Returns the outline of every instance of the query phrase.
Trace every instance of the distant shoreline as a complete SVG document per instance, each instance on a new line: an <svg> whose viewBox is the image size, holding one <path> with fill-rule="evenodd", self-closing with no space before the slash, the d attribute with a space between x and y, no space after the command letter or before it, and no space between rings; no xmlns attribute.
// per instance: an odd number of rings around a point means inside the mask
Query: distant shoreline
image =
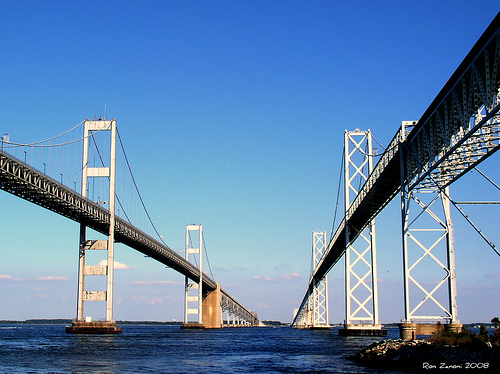
<svg viewBox="0 0 500 374"><path fill-rule="evenodd" d="M16 324L33 325L41 325L39 324L48 325L68 325L72 323L74 319L29 319L27 320L0 320L0 325ZM121 325L170 325L174 326L183 324L179 321L168 321L164 322L160 321L115 321Z"/></svg>
<svg viewBox="0 0 500 374"><path fill-rule="evenodd" d="M29 319L27 320L0 320L0 325L10 325L14 324L19 325L69 325L75 320L71 319ZM181 321L124 321L118 320L115 322L119 325L148 325L179 326L184 323ZM289 324L278 321L261 321L267 326L289 326Z"/></svg>

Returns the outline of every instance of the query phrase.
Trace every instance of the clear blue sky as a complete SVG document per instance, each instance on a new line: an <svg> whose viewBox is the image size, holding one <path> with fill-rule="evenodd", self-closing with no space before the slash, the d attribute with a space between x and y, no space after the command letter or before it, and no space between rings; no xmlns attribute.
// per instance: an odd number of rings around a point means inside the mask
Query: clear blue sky
<svg viewBox="0 0 500 374"><path fill-rule="evenodd" d="M1 2L0 7L0 133L10 133L10 140L27 143L60 133L87 118L104 114L117 119L119 130L147 207L165 241L176 250L182 249L185 224L203 223L207 248L216 281L251 310L256 310L261 318L289 321L302 298L309 278L312 231L331 231L338 182L344 129L371 129L378 140L386 145L404 120L418 120L436 95L499 10L498 1L451 1L169 1ZM79 227L75 223L0 191L0 319L75 318ZM183 319L183 277L128 248L119 245L115 259L129 268L116 271L115 318L137 320ZM459 317L463 322L484 321L500 314L500 260L454 211L457 258ZM377 219L382 322L400 321L403 315L400 221L397 201ZM344 321L342 265L331 272L330 294L331 322ZM492 210L480 226L498 244L498 208ZM453 191L472 201L478 185L472 176ZM484 168L499 182L494 156ZM485 218L484 211L475 212L478 220Z"/></svg>

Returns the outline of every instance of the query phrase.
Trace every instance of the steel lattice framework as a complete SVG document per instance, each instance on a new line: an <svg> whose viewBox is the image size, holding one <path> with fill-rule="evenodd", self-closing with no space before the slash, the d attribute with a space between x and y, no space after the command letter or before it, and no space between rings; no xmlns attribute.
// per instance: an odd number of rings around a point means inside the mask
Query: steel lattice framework
<svg viewBox="0 0 500 374"><path fill-rule="evenodd" d="M320 282L316 282L312 296L313 308L313 315L312 326L315 327L329 326L328 295L328 274ZM326 250L327 241L326 238L326 232L313 232L313 267L315 268L320 261Z"/></svg>
<svg viewBox="0 0 500 374"><path fill-rule="evenodd" d="M328 295L328 280L326 275L323 279L314 281L314 285L312 291L308 296L306 307L302 308L295 317L293 325L294 327L303 328L329 328ZM326 236L326 232L313 232L312 259L312 264L311 274L313 273L325 253L327 243Z"/></svg>
<svg viewBox="0 0 500 374"><path fill-rule="evenodd" d="M446 320L450 323L457 323L455 256L453 241L453 233L450 208L449 190L447 186L443 192L435 185L434 188L403 190L402 195L403 249L404 281L405 315L404 322L410 322L428 320Z"/></svg>
<svg viewBox="0 0 500 374"><path fill-rule="evenodd" d="M375 224L373 219L366 228L359 232L356 242L351 241L346 250L345 263L346 269L345 273L346 289L346 326L362 322L378 326L378 298L375 229ZM357 131L345 131L344 138L344 186L346 213L351 204L351 196L356 197L359 192L356 184L360 185L367 180L373 168L373 157L372 134L370 130L366 131L355 130ZM348 230L345 236L349 236Z"/></svg>

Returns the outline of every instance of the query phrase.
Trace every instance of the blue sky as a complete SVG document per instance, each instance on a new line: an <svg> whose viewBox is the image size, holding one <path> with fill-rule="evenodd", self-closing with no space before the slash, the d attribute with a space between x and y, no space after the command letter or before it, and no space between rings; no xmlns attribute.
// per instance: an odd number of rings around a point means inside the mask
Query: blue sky
<svg viewBox="0 0 500 374"><path fill-rule="evenodd" d="M10 140L27 143L64 132L88 117L105 113L115 119L143 197L157 228L171 248L182 250L185 224L203 223L207 248L215 279L231 294L264 319L290 320L305 291L310 271L312 231L331 231L338 182L344 130L371 129L378 140L387 145L404 119L417 121L499 10L497 1L375 1L209 1L3 2L0 6L0 133L10 133ZM51 318L73 318L76 314L78 224L0 191L0 319ZM118 246L116 260L126 266L116 272L115 319L150 320L183 319L183 277L126 247ZM500 314L498 257L454 212L457 258L459 317L463 322L484 321ZM403 319L401 240L399 236L399 209L395 201L377 218L381 317L383 323ZM331 322L343 322L343 266L330 272ZM478 221L485 218L483 231L499 243L496 225L497 210L490 206L476 212ZM473 175L464 179L451 193L469 200L481 181ZM499 177L493 157L484 168L494 180ZM491 189L491 200L499 200Z"/></svg>

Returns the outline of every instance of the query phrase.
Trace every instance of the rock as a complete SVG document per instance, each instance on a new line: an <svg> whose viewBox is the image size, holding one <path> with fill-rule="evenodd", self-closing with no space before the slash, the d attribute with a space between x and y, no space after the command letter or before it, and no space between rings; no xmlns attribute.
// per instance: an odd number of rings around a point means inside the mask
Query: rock
<svg viewBox="0 0 500 374"><path fill-rule="evenodd" d="M480 348L475 347L449 346L439 345L424 341L385 340L373 344L357 353L352 359L364 365L379 368L431 373L434 372L442 372L446 369L450 372L468 372L480 370L482 372L499 372L500 366L500 349L498 348L484 345Z"/></svg>

